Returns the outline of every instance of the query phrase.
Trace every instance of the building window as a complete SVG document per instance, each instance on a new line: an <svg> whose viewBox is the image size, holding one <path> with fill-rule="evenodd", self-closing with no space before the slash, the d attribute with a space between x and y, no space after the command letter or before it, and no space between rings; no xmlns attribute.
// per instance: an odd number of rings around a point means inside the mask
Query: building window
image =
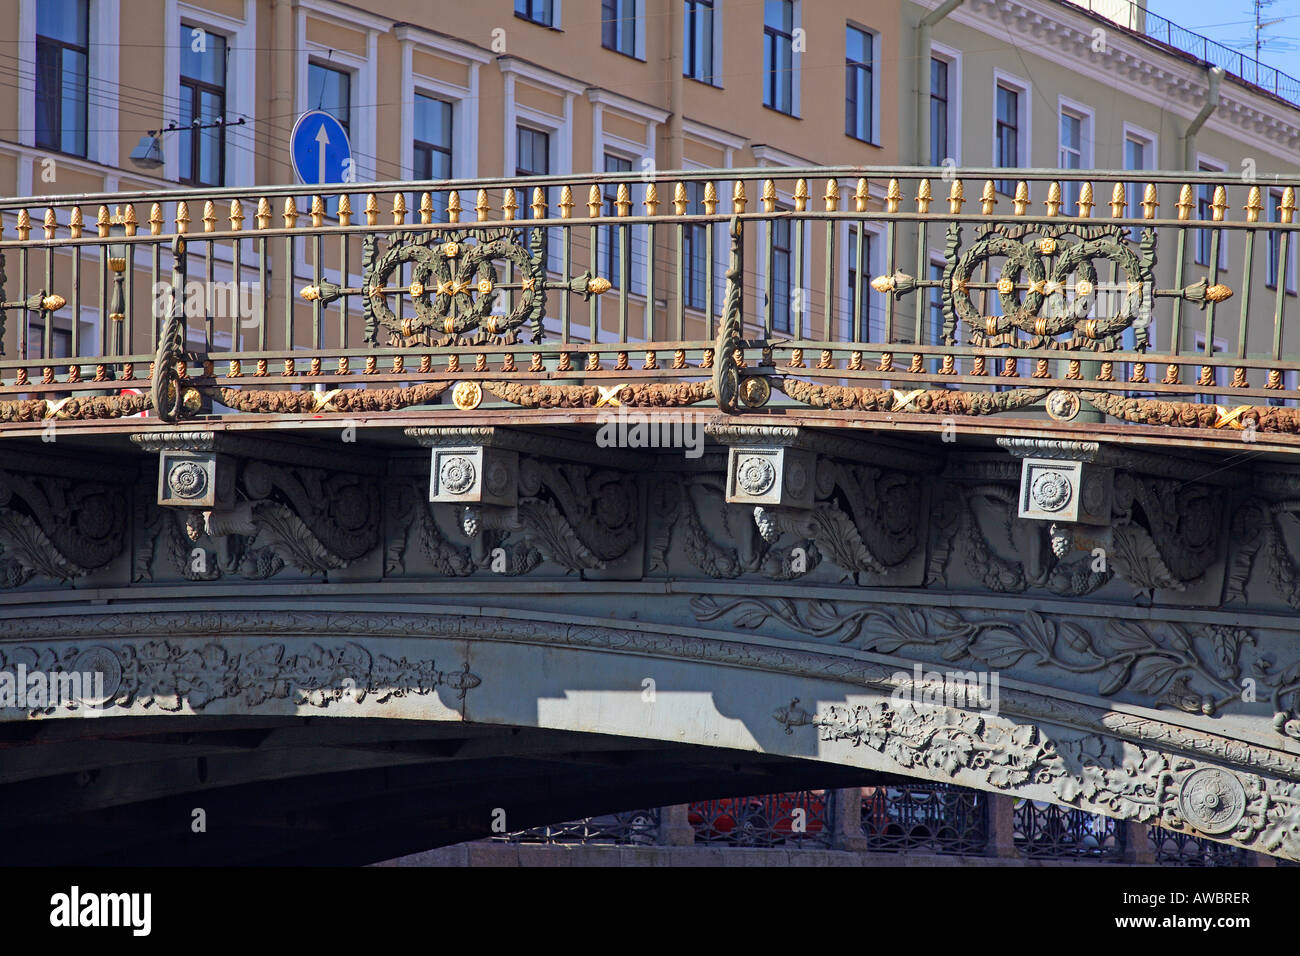
<svg viewBox="0 0 1300 956"><path fill-rule="evenodd" d="M602 0L602 46L631 57L637 56L637 30L638 26L637 7L637 0Z"/></svg>
<svg viewBox="0 0 1300 956"><path fill-rule="evenodd" d="M774 300L771 304L773 331L790 333L792 329L792 313L791 304L792 282L791 264L792 234L791 221L788 217L772 221L772 250L770 267L773 271L772 287Z"/></svg>
<svg viewBox="0 0 1300 956"><path fill-rule="evenodd" d="M1124 169L1128 171L1139 171L1153 168L1154 154L1154 144L1150 139L1131 132L1126 132L1124 146ZM1126 184L1126 217L1131 218L1142 218L1143 212L1140 204L1144 194L1144 185L1135 182ZM1129 236L1132 241L1138 241L1142 227L1132 227L1129 231Z"/></svg>
<svg viewBox="0 0 1300 956"><path fill-rule="evenodd" d="M928 320L924 342L932 346L938 346L943 344L943 329L945 321L942 299L942 287L937 284L929 289L929 301ZM945 263L941 261L931 261L929 272L929 278L938 282L942 279L945 268Z"/></svg>
<svg viewBox="0 0 1300 956"><path fill-rule="evenodd" d="M950 121L949 117L950 95L949 80L950 64L944 60L931 58L931 98L930 102L931 150L931 166L941 166L946 158L953 156L949 151L949 135Z"/></svg>
<svg viewBox="0 0 1300 956"><path fill-rule="evenodd" d="M764 41L764 105L781 112L793 115L793 52L794 0L765 0Z"/></svg>
<svg viewBox="0 0 1300 956"><path fill-rule="evenodd" d="M453 177L453 105L449 102L418 92L414 94L413 128L413 177L418 180L445 180ZM446 193L438 192L431 195L436 221L444 221Z"/></svg>
<svg viewBox="0 0 1300 956"><path fill-rule="evenodd" d="M1214 229L1197 229L1195 264L1208 266L1210 264ZM1213 184L1202 184L1197 189L1197 217L1202 220L1213 220L1212 202L1215 188ZM1202 171L1223 172L1216 167L1201 161L1197 166ZM1219 267L1223 268L1226 254L1226 243L1221 242Z"/></svg>
<svg viewBox="0 0 1300 956"><path fill-rule="evenodd" d="M1082 169L1084 164L1084 143L1086 120L1085 116L1072 110L1062 109L1060 115L1059 166L1063 169ZM1081 195L1081 181L1066 181L1063 199L1067 214L1072 215L1078 212L1078 202Z"/></svg>
<svg viewBox="0 0 1300 956"><path fill-rule="evenodd" d="M550 133L523 126L517 126L516 139L516 166L515 175L520 177L550 174ZM549 188L543 187L547 208L551 209L551 196ZM526 190L525 195L531 196L531 190Z"/></svg>
<svg viewBox="0 0 1300 956"><path fill-rule="evenodd" d="M227 47L225 38L207 31L203 28L182 23L181 38L179 122L181 126L201 126L215 123L224 118L226 105L226 79ZM193 185L224 185L225 129L219 125L208 129L194 129L178 134L179 176L181 182Z"/></svg>
<svg viewBox="0 0 1300 956"><path fill-rule="evenodd" d="M995 121L995 166L1006 168L1017 168L1020 164L1020 91L999 83L996 88ZM1010 180L1000 180L996 187L999 192L1008 195L1014 195L1015 183Z"/></svg>
<svg viewBox="0 0 1300 956"><path fill-rule="evenodd" d="M1290 244L1287 257L1289 261L1284 264L1281 260L1281 231L1272 230L1267 233L1266 276L1266 283L1269 288L1276 289L1279 283L1279 274L1285 270L1286 282L1286 293L1296 295L1297 286L1295 246L1294 239ZM1282 195L1280 191L1270 191L1267 200L1267 222L1281 222L1281 213Z"/></svg>
<svg viewBox="0 0 1300 956"><path fill-rule="evenodd" d="M846 134L863 141L874 142L873 90L873 35L852 25L846 27Z"/></svg>
<svg viewBox="0 0 1300 956"><path fill-rule="evenodd" d="M714 0L685 0L683 27L684 31L683 45L684 75L702 82L715 84L714 61Z"/></svg>
<svg viewBox="0 0 1300 956"><path fill-rule="evenodd" d="M702 223L687 223L683 229L683 259L685 266L685 277L684 286L686 307L697 310L704 310L707 304L706 293L708 274L707 232L708 226ZM698 181L686 183L688 200L687 215L702 215L706 212L703 204L704 184Z"/></svg>
<svg viewBox="0 0 1300 956"><path fill-rule="evenodd" d="M554 5L553 0L515 0L515 15L522 18L544 26L554 26Z"/></svg>
<svg viewBox="0 0 1300 956"><path fill-rule="evenodd" d="M35 98L36 104L36 130L35 143L36 147L84 157L87 153L87 118L89 47L89 0L40 0L37 6Z"/></svg>
<svg viewBox="0 0 1300 956"><path fill-rule="evenodd" d="M308 67L308 105L332 115L341 125L350 138L351 93L350 89L351 75L347 71L333 68L313 62Z"/></svg>
<svg viewBox="0 0 1300 956"><path fill-rule="evenodd" d="M871 306L872 290L870 285L873 244L873 235L865 230L862 234L862 257L861 300L857 298L859 293L858 262L858 234L856 229L850 228L847 233L847 263L848 300L850 304L850 313L855 323L857 340L868 342L880 341L884 331L873 328ZM880 337L872 338L879 331Z"/></svg>
<svg viewBox="0 0 1300 956"><path fill-rule="evenodd" d="M516 176L547 175L550 171L550 137L549 133L524 126L517 126Z"/></svg>
<svg viewBox="0 0 1300 956"><path fill-rule="evenodd" d="M608 277L615 287L621 287L622 279L622 255L620 235L622 227L614 226L602 227L599 241L603 247L599 258L601 275ZM604 208L602 215L609 218L615 218L619 215L616 202L619 183L606 183L603 188ZM626 173L632 171L632 161L622 156L606 153L604 159L604 171ZM631 245L631 237L629 233L629 248Z"/></svg>

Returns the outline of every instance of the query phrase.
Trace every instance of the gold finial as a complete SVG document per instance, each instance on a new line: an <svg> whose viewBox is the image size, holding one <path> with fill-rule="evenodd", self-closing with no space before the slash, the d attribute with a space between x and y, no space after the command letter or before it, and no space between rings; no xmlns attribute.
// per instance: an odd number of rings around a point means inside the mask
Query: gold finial
<svg viewBox="0 0 1300 956"><path fill-rule="evenodd" d="M964 201L964 188L961 179L954 179L951 186L948 199L949 205L949 211L951 215L960 214Z"/></svg>
<svg viewBox="0 0 1300 956"><path fill-rule="evenodd" d="M858 178L856 185L854 194L855 212L866 212L869 200L869 181L865 178Z"/></svg>
<svg viewBox="0 0 1300 956"><path fill-rule="evenodd" d="M1113 187L1110 203L1112 218L1123 218L1126 205L1126 197L1124 183L1116 182Z"/></svg>
<svg viewBox="0 0 1300 956"><path fill-rule="evenodd" d="M1253 186L1249 190L1247 203L1243 207L1247 214L1247 221L1253 223L1258 221L1260 212L1263 208L1261 192L1258 186Z"/></svg>
<svg viewBox="0 0 1300 956"><path fill-rule="evenodd" d="M97 212L96 225L99 237L104 238L109 235L111 222L107 206L101 205ZM47 216L47 225L48 223L48 214Z"/></svg>
<svg viewBox="0 0 1300 956"><path fill-rule="evenodd" d="M122 219L127 237L136 235L138 223L135 210L133 204L127 204L124 208L124 213Z"/></svg>
<svg viewBox="0 0 1300 956"><path fill-rule="evenodd" d="M296 228L297 220L299 215L294 197L289 195L285 200L283 207L282 217L284 224L284 228L289 229Z"/></svg>
<svg viewBox="0 0 1300 956"><path fill-rule="evenodd" d="M898 211L899 205L903 197L898 179L891 179L887 186L885 206L886 213L894 213Z"/></svg>
<svg viewBox="0 0 1300 956"><path fill-rule="evenodd" d="M50 239L54 238L57 225L57 219L55 211L51 208L47 208L44 218L44 229L46 238Z"/></svg>
<svg viewBox="0 0 1300 956"><path fill-rule="evenodd" d="M350 199L349 194L345 193L340 195L337 209L339 224L341 226L346 226L350 225L351 212Z"/></svg>
<svg viewBox="0 0 1300 956"><path fill-rule="evenodd" d="M575 203L570 185L564 185L561 190L559 205L561 219L567 219L571 218Z"/></svg>
<svg viewBox="0 0 1300 956"><path fill-rule="evenodd" d="M1095 205L1093 198L1093 188L1091 182L1083 182L1080 189L1080 194L1077 204L1079 218L1091 218L1091 210Z"/></svg>
<svg viewBox="0 0 1300 956"><path fill-rule="evenodd" d="M1295 193L1294 187L1288 186L1284 188L1279 207L1279 222L1285 224L1290 224L1293 220L1294 213L1296 208Z"/></svg>
<svg viewBox="0 0 1300 956"><path fill-rule="evenodd" d="M69 225L71 238L80 238L83 230L83 215L79 207L75 206L71 209Z"/></svg>
<svg viewBox="0 0 1300 956"><path fill-rule="evenodd" d="M1059 215L1062 203L1060 182L1054 181L1049 184L1047 196L1045 203L1048 216L1055 216Z"/></svg>
<svg viewBox="0 0 1300 956"><path fill-rule="evenodd" d="M917 200L918 213L923 215L928 214L932 198L931 184L929 178L924 178L919 181L916 202Z"/></svg>
<svg viewBox="0 0 1300 956"><path fill-rule="evenodd" d="M215 211L215 204L210 200L205 201L202 219L204 226L204 232L207 233L215 231L217 217Z"/></svg>
<svg viewBox="0 0 1300 956"><path fill-rule="evenodd" d="M1021 216L1025 214L1030 204L1029 189L1026 181L1018 181L1013 199L1013 212L1015 216Z"/></svg>
<svg viewBox="0 0 1300 956"><path fill-rule="evenodd" d="M1143 199L1141 203L1144 219L1154 219L1155 211L1159 206L1156 189L1154 183L1147 183L1144 189Z"/></svg>
<svg viewBox="0 0 1300 956"><path fill-rule="evenodd" d="M1189 184L1184 184L1180 189L1178 202L1175 204L1178 211L1178 219L1181 221L1188 221L1191 217L1191 213L1194 207L1192 186Z"/></svg>
<svg viewBox="0 0 1300 956"><path fill-rule="evenodd" d="M259 199L255 217L257 230L269 228L270 221L272 217L269 201L264 197ZM151 226L153 221L151 216ZM153 207L156 211L157 206Z"/></svg>
<svg viewBox="0 0 1300 956"><path fill-rule="evenodd" d="M1212 221L1219 222L1224 221L1224 216L1228 206L1225 187L1221 185L1215 187L1211 203Z"/></svg>
<svg viewBox="0 0 1300 956"><path fill-rule="evenodd" d="M589 212L589 218L599 218L603 202L599 186L593 183L589 188L587 204Z"/></svg>
<svg viewBox="0 0 1300 956"><path fill-rule="evenodd" d="M743 181L736 180L733 189L732 204L734 213L741 214L745 212L747 201L745 187Z"/></svg>
<svg viewBox="0 0 1300 956"><path fill-rule="evenodd" d="M430 193L426 191L421 194L418 210L421 224L428 224L432 223L433 208L432 198Z"/></svg>
<svg viewBox="0 0 1300 956"><path fill-rule="evenodd" d="M706 215L712 215L716 214L719 201L715 185L711 180L704 184L703 204Z"/></svg>
<svg viewBox="0 0 1300 956"><path fill-rule="evenodd" d="M314 195L311 200L310 213L313 227L319 227L323 225L325 210L325 205L323 199L320 195Z"/></svg>
<svg viewBox="0 0 1300 956"><path fill-rule="evenodd" d="M228 212L228 218L230 223L231 231L242 231L242 223L245 218L240 200L236 199L232 199L229 205Z"/></svg>
<svg viewBox="0 0 1300 956"><path fill-rule="evenodd" d="M377 196L373 192L367 195L364 211L367 221L367 226L376 226L379 214L379 206Z"/></svg>
<svg viewBox="0 0 1300 956"><path fill-rule="evenodd" d="M809 196L809 192L806 180L801 178L797 180L794 196L794 201L795 211L802 212L806 210Z"/></svg>
<svg viewBox="0 0 1300 956"><path fill-rule="evenodd" d="M615 203L618 216L623 217L630 215L632 203L630 197L630 191L627 183L621 183L618 185Z"/></svg>
<svg viewBox="0 0 1300 956"><path fill-rule="evenodd" d="M994 184L992 180L986 180L980 199L983 215L991 215L997 202Z"/></svg>
<svg viewBox="0 0 1300 956"><path fill-rule="evenodd" d="M476 197L475 212L476 210L477 221L483 222L488 220L490 213L490 205L486 189L479 189Z"/></svg>
<svg viewBox="0 0 1300 956"><path fill-rule="evenodd" d="M16 227L19 239L25 241L29 238L31 228L30 219L28 211L24 208L19 210Z"/></svg>
<svg viewBox="0 0 1300 956"><path fill-rule="evenodd" d="M177 207L175 217L176 226L178 234L183 234L187 232L189 222L191 221L188 209L188 204L184 201L179 201Z"/></svg>
<svg viewBox="0 0 1300 956"><path fill-rule="evenodd" d="M647 185L646 190L645 197L643 201L647 216L653 216L657 215L657 210L660 203L656 184L652 182Z"/></svg>
<svg viewBox="0 0 1300 956"><path fill-rule="evenodd" d="M825 211L832 212L838 211L840 196L839 186L837 180L832 178L827 180L824 197Z"/></svg>
<svg viewBox="0 0 1300 956"><path fill-rule="evenodd" d="M775 210L777 200L775 187L773 179L764 180L761 192L761 200L764 212L771 213Z"/></svg>
<svg viewBox="0 0 1300 956"><path fill-rule="evenodd" d="M684 215L688 204L687 193L685 184L679 181L675 185L673 203L676 215L680 216Z"/></svg>
<svg viewBox="0 0 1300 956"><path fill-rule="evenodd" d="M545 191L541 186L534 187L532 201L530 205L534 219L538 219L545 218L547 213L547 204Z"/></svg>
<svg viewBox="0 0 1300 956"><path fill-rule="evenodd" d="M405 198L403 193L399 192L395 194L392 204L393 225L403 225L405 221L407 210Z"/></svg>
<svg viewBox="0 0 1300 956"><path fill-rule="evenodd" d="M502 210L502 218L506 221L513 221L516 216L516 212L518 208L518 203L516 189L509 188L504 191Z"/></svg>

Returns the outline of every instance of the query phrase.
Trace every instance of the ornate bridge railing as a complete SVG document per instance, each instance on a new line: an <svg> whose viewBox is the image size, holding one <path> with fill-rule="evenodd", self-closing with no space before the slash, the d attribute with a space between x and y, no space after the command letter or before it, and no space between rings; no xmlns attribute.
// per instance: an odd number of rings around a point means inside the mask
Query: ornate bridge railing
<svg viewBox="0 0 1300 956"><path fill-rule="evenodd" d="M988 796L980 792L945 784L919 781L905 786L874 788L862 796L861 827L871 850L891 852L924 852L965 855L982 855L987 852L989 839Z"/></svg>
<svg viewBox="0 0 1300 956"><path fill-rule="evenodd" d="M784 793L700 801L691 804L688 819L695 832L695 842L699 844L756 847L792 847L831 846L832 839L833 793L806 790Z"/></svg>
<svg viewBox="0 0 1300 956"><path fill-rule="evenodd" d="M1091 860L1109 862L1123 862L1126 837L1124 827L1112 818L1079 810L1024 799L1015 806L1016 846L1028 858Z"/></svg>
<svg viewBox="0 0 1300 956"><path fill-rule="evenodd" d="M1160 426L1158 434L1212 436L1249 428L1293 441L1300 435L1300 352L1284 327L1296 284L1295 180L1243 183L1203 174L1098 171L836 168L663 173L648 181L605 174L584 177L376 184L335 196L289 188L34 198L0 202L0 426L153 414L167 421L237 413L323 417L370 415L414 407L450 416L482 408L478 421L530 409L570 416L613 406L705 407L822 417L882 415L900 420L1013 413L1038 418Z"/></svg>

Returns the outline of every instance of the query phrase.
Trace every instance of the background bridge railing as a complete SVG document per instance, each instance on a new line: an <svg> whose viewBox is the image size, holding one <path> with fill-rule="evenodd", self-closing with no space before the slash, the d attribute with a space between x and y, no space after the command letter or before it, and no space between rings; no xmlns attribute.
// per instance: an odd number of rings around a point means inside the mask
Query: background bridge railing
<svg viewBox="0 0 1300 956"><path fill-rule="evenodd" d="M611 403L681 405L712 400L730 411L788 402L819 409L977 414L1041 408L1060 421L1077 417L1081 403L1129 422L1236 429L1256 418L1264 430L1300 432L1300 363L1285 324L1296 286L1295 179L1239 183L1219 174L1099 171L832 167L490 180L371 184L333 195L291 188L50 197L0 201L0 423L155 414L169 420L229 412L329 414L451 404L463 411L489 402L575 409Z"/></svg>

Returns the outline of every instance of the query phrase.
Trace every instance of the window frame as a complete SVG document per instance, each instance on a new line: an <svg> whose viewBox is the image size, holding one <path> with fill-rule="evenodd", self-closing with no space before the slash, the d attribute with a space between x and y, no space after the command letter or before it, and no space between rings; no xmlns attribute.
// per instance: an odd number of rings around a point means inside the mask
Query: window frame
<svg viewBox="0 0 1300 956"><path fill-rule="evenodd" d="M1158 168L1159 151L1157 135L1148 130L1126 122L1122 126L1121 153L1121 167L1128 172L1150 171ZM1126 201L1125 214L1127 218L1141 218L1142 214L1140 207L1144 187L1136 183L1129 183L1126 187ZM1139 167L1130 167L1128 146L1130 142L1139 143L1143 149L1143 165ZM1135 228L1130 235L1136 240L1139 233Z"/></svg>
<svg viewBox="0 0 1300 956"><path fill-rule="evenodd" d="M515 0L514 7L514 16L529 23L551 29L560 29L560 17L562 0L521 0L528 9L528 12L520 12L519 7L520 0ZM538 18L532 15L533 8L545 4L550 4L550 20Z"/></svg>
<svg viewBox="0 0 1300 956"><path fill-rule="evenodd" d="M198 92L219 92L221 104L220 115L224 120L228 112L229 92L230 38L222 31L214 30L202 23L187 23L183 18L180 23L180 35L182 42L187 31L201 30L206 34L220 38L224 46L222 69L222 85L218 87L206 81L188 78L181 71L178 75L178 89L187 87L192 90L191 113L188 124L182 121L181 126L193 125L198 107ZM199 145L201 132L191 129L188 134L194 137L190 147L190 168L188 176L183 173L176 181L187 185L221 187L226 185L226 162L227 144L226 129L224 125L215 129L218 139L218 168L217 183L203 183L195 173L200 163Z"/></svg>
<svg viewBox="0 0 1300 956"><path fill-rule="evenodd" d="M1060 95L1058 99L1057 118L1058 162L1060 168L1076 168L1082 171L1094 168L1095 142L1095 109L1083 103ZM1063 123L1067 115L1079 122L1079 167L1067 167L1064 162L1066 147L1063 140ZM1078 216L1078 201L1082 193L1081 181L1063 182L1062 200L1069 215Z"/></svg>
<svg viewBox="0 0 1300 956"><path fill-rule="evenodd" d="M1271 229L1267 234L1265 246L1266 267L1265 274L1265 287L1275 293L1278 286L1278 274L1274 266L1280 250L1281 233ZM1297 254L1300 243L1300 235L1293 233L1287 247L1286 282L1285 295L1297 296L1298 286L1297 269L1300 258ZM1280 218L1274 218L1275 211L1280 214L1280 207L1283 191L1283 187L1268 187L1264 194L1265 207L1263 211L1265 220L1269 222L1279 222ZM1270 278L1270 268L1273 272Z"/></svg>
<svg viewBox="0 0 1300 956"><path fill-rule="evenodd" d="M845 134L851 138L872 145L879 145L879 87L875 65L880 43L880 33L853 21L846 21L845 31L854 30L867 37L871 45L871 62L866 64L859 63L850 59L847 47L848 39L846 34L845 68L846 72L845 85L846 125ZM868 127L865 137L847 128L849 123L848 104L850 84L849 77L851 71L866 72L868 79ZM854 119L860 119L860 103L859 116Z"/></svg>
<svg viewBox="0 0 1300 956"><path fill-rule="evenodd" d="M39 103L41 96L40 70L39 65L42 46L56 48L59 52L59 68L54 99L56 119L51 128L57 131L57 146L39 140L40 128L33 124L33 145L38 149L84 159L90 159L89 103L92 81L91 66L92 0L77 0L84 3L86 44L84 48L64 40L44 36L39 33L39 4L37 7L34 28L33 88L35 103ZM65 51L71 51L84 58L84 73L85 83L81 98L81 152L64 149L65 132L64 119L64 74L62 64Z"/></svg>
<svg viewBox="0 0 1300 956"><path fill-rule="evenodd" d="M721 31L722 5L720 0L681 0L684 4L683 15L683 77L709 86L722 87L719 81L721 62ZM698 8L707 8L710 12L710 33L707 46L709 51L710 69L707 76L696 75L694 62L697 45L695 36L692 31Z"/></svg>
<svg viewBox="0 0 1300 956"><path fill-rule="evenodd" d="M992 167L1002 169L1021 169L1030 167L1032 137L1030 104L1032 89L1028 81L1004 71L995 69L993 78L992 131ZM1015 166L1005 166L999 160L999 131L1005 125L999 117L998 91L1004 88L1016 94L1016 121ZM1009 196L1014 195L1016 179L995 180L995 188L999 193Z"/></svg>
<svg viewBox="0 0 1300 956"><path fill-rule="evenodd" d="M783 115L799 117L798 79L801 54L794 52L794 33L801 28L801 5L799 0L779 0L790 4L791 14L790 34L768 24L766 16L766 2L763 21L764 55L763 78L763 106ZM776 69L775 45L787 41L790 47L789 58L790 63L789 78L789 110L782 109L776 102L776 79L780 74L780 70ZM772 59L773 69L768 68L769 43L774 47Z"/></svg>
<svg viewBox="0 0 1300 956"><path fill-rule="evenodd" d="M1209 261L1213 240L1210 230L1215 226L1197 228L1193 246L1193 264L1208 269L1211 265ZM1195 220L1199 222L1211 222L1210 205L1213 199L1214 184L1198 184L1195 188ZM1226 163L1207 155L1198 153L1196 157L1197 173L1214 172L1222 175L1221 184L1227 187L1230 182ZM1230 245L1231 233L1226 231L1220 238L1217 269L1220 275L1228 270L1228 246ZM1204 242L1204 261L1202 261L1202 242Z"/></svg>
<svg viewBox="0 0 1300 956"><path fill-rule="evenodd" d="M645 61L645 38L646 26L644 12L644 0L601 0L601 48L640 61ZM632 36L629 50L618 45L620 25L629 21L631 22ZM631 16L619 16L619 8L624 4L631 4ZM605 15L607 7L612 4L614 8L614 17L607 19Z"/></svg>
<svg viewBox="0 0 1300 956"><path fill-rule="evenodd" d="M943 159L951 158L956 166L961 164L963 151L962 145L963 63L961 50L932 41L931 48L931 59L946 62L948 69L948 96L947 135L949 151L947 155L940 157L940 162L931 164L940 167ZM931 133L931 155L929 159L933 160L935 143L932 128Z"/></svg>
<svg viewBox="0 0 1300 956"><path fill-rule="evenodd" d="M870 343L874 316L879 316L879 330L883 339L884 325L884 309L882 297L870 285L871 280L880 274L885 238L884 225L877 222L864 222L863 233L867 240L864 261L863 297L866 307L866 325L860 329L863 343ZM857 241L857 222L846 222L840 239L840 273L843 277L839 329L843 341L851 342L855 333L855 324L860 324L860 310L854 311L856 256L851 248Z"/></svg>

